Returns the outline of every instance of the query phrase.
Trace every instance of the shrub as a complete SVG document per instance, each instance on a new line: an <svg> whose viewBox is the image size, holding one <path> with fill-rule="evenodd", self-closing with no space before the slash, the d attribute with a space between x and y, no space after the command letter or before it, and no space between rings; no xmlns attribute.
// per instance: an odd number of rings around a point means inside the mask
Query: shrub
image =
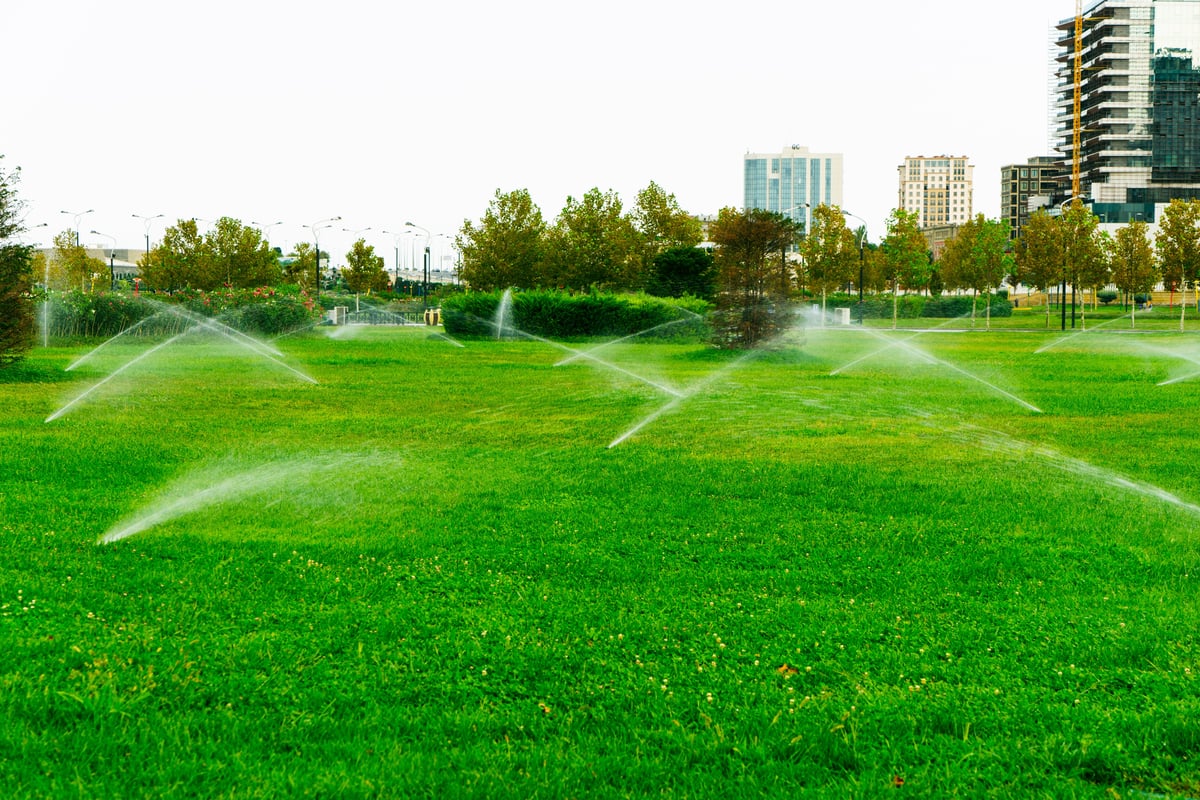
<svg viewBox="0 0 1200 800"><path fill-rule="evenodd" d="M879 294L864 298L861 309L862 317L870 319L891 319L893 315L893 300L891 294ZM905 294L900 296L895 312L899 318L911 319L920 317L926 301L925 296ZM854 319L859 318L860 310L857 296L838 293L827 298L827 307L851 307Z"/></svg>
<svg viewBox="0 0 1200 800"><path fill-rule="evenodd" d="M962 318L971 316L973 303L977 315L986 313L987 298L980 298L976 299L969 296L948 296L929 300L925 304L922 316L928 318ZM1003 298L994 296L990 298L991 307L990 312L991 317L1008 317L1012 315L1013 306L1011 302Z"/></svg>
<svg viewBox="0 0 1200 800"><path fill-rule="evenodd" d="M192 314L219 318L226 324L245 331L271 335L304 326L319 318L320 312L310 298L300 292L263 287L258 289L226 289L211 293L190 289L172 294L136 297L118 293L91 294L79 291L67 292L53 301L49 318L55 336L82 337L111 337L145 320L138 333L152 335L176 333L189 325L185 314L170 314L170 309L177 307ZM154 315L160 315L161 319L147 320Z"/></svg>
<svg viewBox="0 0 1200 800"><path fill-rule="evenodd" d="M707 336L707 326L703 318L709 309L709 303L695 298L666 299L644 295L584 294L576 295L555 291L527 291L512 293L512 326L526 333L542 337L571 338L594 336L622 336L637 333L673 338L694 338ZM447 332L459 336L492 336L495 332L495 319L503 295L499 292L460 294L449 298L442 304L442 319Z"/></svg>
<svg viewBox="0 0 1200 800"><path fill-rule="evenodd" d="M1102 304L1107 305L1115 301L1119 296L1117 291L1111 290L1102 290L1097 293L1097 298Z"/></svg>
<svg viewBox="0 0 1200 800"><path fill-rule="evenodd" d="M75 290L61 294L53 300L49 315L54 336L110 337L154 314L159 310L152 301L143 298L111 293L93 294Z"/></svg>

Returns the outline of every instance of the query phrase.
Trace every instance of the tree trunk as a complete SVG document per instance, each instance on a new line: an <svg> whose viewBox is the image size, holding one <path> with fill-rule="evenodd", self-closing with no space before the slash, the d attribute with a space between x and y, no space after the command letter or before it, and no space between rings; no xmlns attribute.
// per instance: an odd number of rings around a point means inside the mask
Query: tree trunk
<svg viewBox="0 0 1200 800"><path fill-rule="evenodd" d="M976 308L978 296L978 290L973 288L971 320L971 326L973 330L976 323Z"/></svg>
<svg viewBox="0 0 1200 800"><path fill-rule="evenodd" d="M985 307L985 329L990 331L990 288L989 288L985 297L986 306Z"/></svg>
<svg viewBox="0 0 1200 800"><path fill-rule="evenodd" d="M826 324L826 288L822 285L822 300L821 307L822 311L821 318L821 324L824 328Z"/></svg>
<svg viewBox="0 0 1200 800"><path fill-rule="evenodd" d="M893 292L893 321L892 328L894 331L897 327L898 311L898 277L894 279Z"/></svg>

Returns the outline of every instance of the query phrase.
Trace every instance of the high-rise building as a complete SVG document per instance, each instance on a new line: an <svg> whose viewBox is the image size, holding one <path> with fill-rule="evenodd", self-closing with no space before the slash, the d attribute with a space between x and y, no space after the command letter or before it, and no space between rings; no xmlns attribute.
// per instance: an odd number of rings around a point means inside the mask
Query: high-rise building
<svg viewBox="0 0 1200 800"><path fill-rule="evenodd" d="M907 157L899 169L899 198L897 207L916 214L918 225L922 228L947 225L958 225L970 219L973 213L973 167L966 156L943 156L930 157L920 156Z"/></svg>
<svg viewBox="0 0 1200 800"><path fill-rule="evenodd" d="M793 145L784 149L779 153L746 153L744 157L744 208L749 209L763 209L781 213L803 224L805 232L811 228L811 210L820 205L842 205L842 153L810 153L807 147Z"/></svg>
<svg viewBox="0 0 1200 800"><path fill-rule="evenodd" d="M1195 0L1100 0L1083 9L1080 57L1080 196L1091 203L1093 212L1111 223L1140 218L1152 223L1157 217L1156 208L1175 198L1200 198L1200 3ZM1075 120L1074 105L1075 17L1057 23L1057 148L1064 156L1067 173L1056 203L1071 199L1071 172L1074 155Z"/></svg>
<svg viewBox="0 0 1200 800"><path fill-rule="evenodd" d="M1034 210L1051 206L1055 196L1061 192L1063 176L1070 173L1064 171L1061 159L1055 156L1037 156L1029 159L1025 162L1001 167L1000 219L1008 222L1010 229L1010 239L1018 239L1022 228Z"/></svg>

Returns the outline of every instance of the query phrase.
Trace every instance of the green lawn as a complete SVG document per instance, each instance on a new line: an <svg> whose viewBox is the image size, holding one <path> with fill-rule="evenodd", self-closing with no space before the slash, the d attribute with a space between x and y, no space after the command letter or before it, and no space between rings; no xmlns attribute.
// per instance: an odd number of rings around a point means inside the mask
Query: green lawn
<svg viewBox="0 0 1200 800"><path fill-rule="evenodd" d="M775 347L743 356L685 344L622 343L557 366L570 352L543 342L449 341L425 329L357 328L336 339L317 332L278 339L283 365L223 339L187 337L135 362L49 424L45 418L161 340L117 341L71 372L63 370L90 346L52 346L0 375L0 713L0 797L871 797L1200 797L1200 378L1158 385L1200 371L1196 335L1089 332L1061 342L1060 331L895 332L871 327L799 331Z"/></svg>

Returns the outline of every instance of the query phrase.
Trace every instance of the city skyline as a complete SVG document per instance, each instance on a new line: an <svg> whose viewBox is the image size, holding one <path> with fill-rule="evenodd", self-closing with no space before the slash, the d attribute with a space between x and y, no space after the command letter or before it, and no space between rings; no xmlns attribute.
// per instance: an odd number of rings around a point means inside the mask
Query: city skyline
<svg viewBox="0 0 1200 800"><path fill-rule="evenodd" d="M395 233L410 220L436 234L455 235L465 219L478 220L497 190L528 189L548 221L592 187L617 191L627 208L651 180L672 193L688 212L704 216L743 202L743 155L801 144L816 152L844 153L844 206L866 222L875 241L896 201L895 170L906 156L966 152L976 168L975 210L999 217L999 167L1048 152L1049 30L1074 11L1071 1L1016 0L999 12L936 0L917 9L880 1L802 8L780 2L752 2L717 20L707 9L671 2L648 7L622 0L602 10L528 1L501 9L476 2L450 8L382 9L354 0L332 12L314 4L237 4L219 0L199 11L125 0L101 8L76 0L55 4L21 4L9 12L14 61L34 65L14 82L0 145L4 168L20 167L28 223L62 231L86 208L80 231L99 230L130 249L142 246L145 216L164 215L150 225L153 241L177 218L232 216L247 224L272 225L271 240L286 249L311 238L308 224L340 215L320 241L338 263L358 232L391 264ZM32 230L26 241L48 243L48 236Z"/></svg>

